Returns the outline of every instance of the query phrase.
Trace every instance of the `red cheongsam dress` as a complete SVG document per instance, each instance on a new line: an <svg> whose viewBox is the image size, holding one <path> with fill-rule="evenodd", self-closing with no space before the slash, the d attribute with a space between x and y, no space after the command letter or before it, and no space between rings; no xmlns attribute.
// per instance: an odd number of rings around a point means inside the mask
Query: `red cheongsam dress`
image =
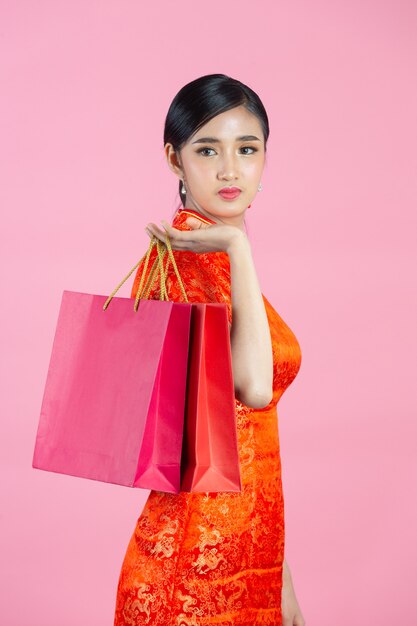
<svg viewBox="0 0 417 626"><path fill-rule="evenodd" d="M277 405L279 399L297 375L301 362L300 346L293 332L263 295L271 336L273 352L273 397L270 404L260 409L250 408L235 399L242 492L209 492L172 494L153 490L149 495L133 531L122 565L117 590L114 626L227 626L282 625L281 598L284 551L284 504L282 487ZM227 304L229 321L232 321L230 271L229 255L225 252L195 253L191 251L173 250L189 302L222 302ZM190 214L207 223L214 223L192 210L179 208L171 222L173 228L191 230L185 220ZM169 301L184 301L176 276L170 263L167 284ZM136 273L131 295L136 296L142 271L142 263ZM158 280L150 297L159 298ZM150 259L150 268L157 253L154 246Z"/></svg>

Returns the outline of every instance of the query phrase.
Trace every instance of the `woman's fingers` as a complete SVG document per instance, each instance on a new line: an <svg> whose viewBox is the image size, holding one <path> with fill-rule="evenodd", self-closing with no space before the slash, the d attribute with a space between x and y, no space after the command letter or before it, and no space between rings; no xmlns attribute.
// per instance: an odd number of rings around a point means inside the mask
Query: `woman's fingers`
<svg viewBox="0 0 417 626"><path fill-rule="evenodd" d="M174 250L190 250L198 253L224 251L228 249L231 240L236 237L239 231L235 226L222 224L223 225L206 225L194 228L192 223L190 223L191 230L183 230L175 228L163 220L161 220L162 228L153 223L148 223L147 228L148 234L153 235L164 243L167 235Z"/></svg>
<svg viewBox="0 0 417 626"><path fill-rule="evenodd" d="M149 223L146 228L146 230L151 237L153 235L163 242L165 242L166 233L168 235L172 248L175 249L185 250L190 248L189 241L190 243L191 237L188 236L193 234L191 231L182 231L178 229L171 227L170 225L164 226L164 230L163 230L153 223Z"/></svg>

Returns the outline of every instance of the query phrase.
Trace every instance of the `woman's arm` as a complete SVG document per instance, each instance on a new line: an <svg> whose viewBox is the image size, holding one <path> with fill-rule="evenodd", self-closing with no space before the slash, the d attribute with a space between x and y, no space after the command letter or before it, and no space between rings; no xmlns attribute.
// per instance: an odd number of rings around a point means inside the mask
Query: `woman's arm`
<svg viewBox="0 0 417 626"><path fill-rule="evenodd" d="M246 234L240 231L232 239L226 251L229 255L231 275L231 290L232 322L230 334L231 338L232 363L236 397L244 404L253 408L261 408L267 405L271 401L273 393L273 360L271 338L266 311L252 256L250 244Z"/></svg>
<svg viewBox="0 0 417 626"><path fill-rule="evenodd" d="M191 227L192 231L176 229L163 220L161 222L170 239L172 248L176 250L190 250L197 253L216 251L225 251L230 258L232 322L230 331L233 375L236 397L245 405L254 408L263 408L269 404L273 396L273 360L271 338L266 311L253 261L250 244L245 232L234 226L221 224L206 225L196 218L190 217L185 222ZM156 224L150 222L146 228L149 235L154 235L164 242L165 234Z"/></svg>

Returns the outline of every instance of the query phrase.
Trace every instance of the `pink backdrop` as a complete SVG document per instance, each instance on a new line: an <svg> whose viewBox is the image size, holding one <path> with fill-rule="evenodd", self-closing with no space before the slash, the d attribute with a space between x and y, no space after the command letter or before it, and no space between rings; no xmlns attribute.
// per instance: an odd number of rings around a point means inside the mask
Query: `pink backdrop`
<svg viewBox="0 0 417 626"><path fill-rule="evenodd" d="M286 508L286 554L307 626L386 626L417 621L415 590L417 553L416 546L416 286L417 4L408 0L252 2L211 0L203 14L197 1L180 2L3 0L0 6L1 136L0 151L2 368L0 566L0 623L5 626L112 626L118 576L127 544L148 493L32 469L31 462L43 391L62 289L109 294L144 252L149 242L143 229L147 221L170 219L177 205L177 181L165 163L162 140L164 118L173 96L187 82L206 73L223 72L246 82L259 93L267 109L272 127L262 188L248 213L247 221L263 292L298 336L304 356L300 372L278 405ZM131 280L118 295L130 294Z"/></svg>

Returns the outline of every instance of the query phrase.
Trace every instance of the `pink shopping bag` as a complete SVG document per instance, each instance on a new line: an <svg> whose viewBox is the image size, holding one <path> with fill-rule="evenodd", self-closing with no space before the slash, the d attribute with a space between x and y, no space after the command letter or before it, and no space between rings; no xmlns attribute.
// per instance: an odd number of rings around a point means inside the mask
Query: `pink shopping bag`
<svg viewBox="0 0 417 626"><path fill-rule="evenodd" d="M64 290L62 298L42 403L32 464L34 468L122 485L178 493L180 489L180 475L191 309L191 304L142 299L134 311L132 298L113 297L111 304L104 310L105 296Z"/></svg>

